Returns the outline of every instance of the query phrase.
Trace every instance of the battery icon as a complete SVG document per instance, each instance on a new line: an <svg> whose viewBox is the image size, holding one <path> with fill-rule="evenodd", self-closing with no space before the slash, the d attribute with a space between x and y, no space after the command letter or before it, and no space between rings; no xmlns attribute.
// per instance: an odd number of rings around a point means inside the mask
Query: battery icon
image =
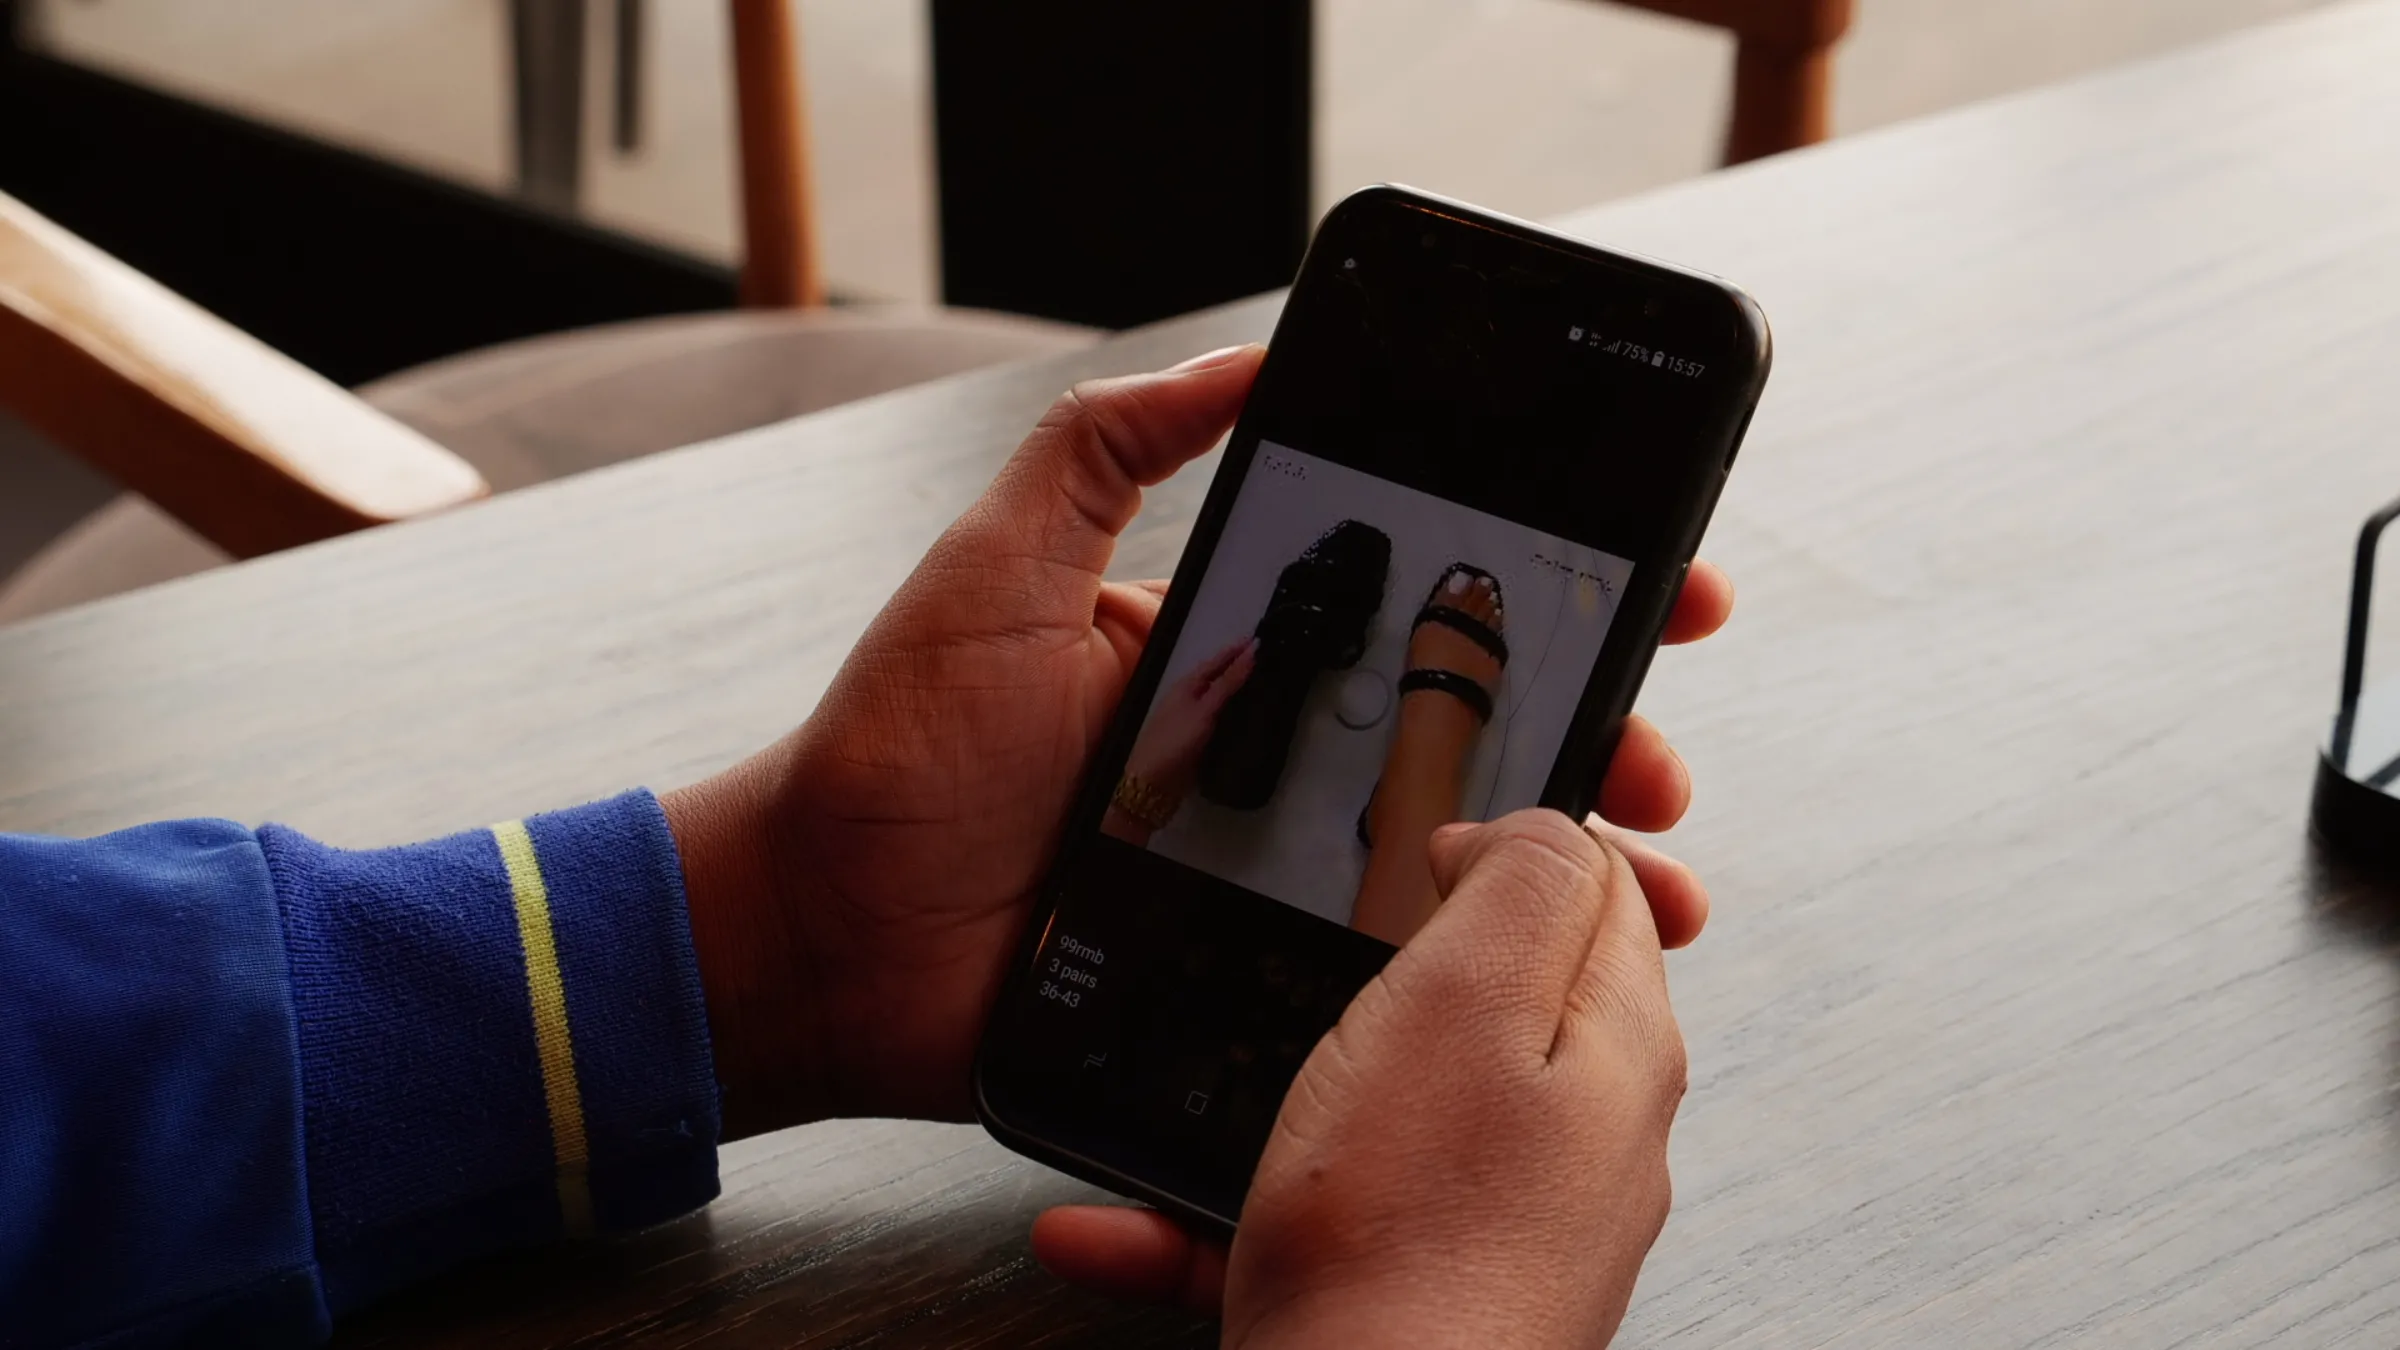
<svg viewBox="0 0 2400 1350"><path fill-rule="evenodd" d="M1655 367L1662 367L1667 355L1663 351L1654 354L1651 364Z"/></svg>

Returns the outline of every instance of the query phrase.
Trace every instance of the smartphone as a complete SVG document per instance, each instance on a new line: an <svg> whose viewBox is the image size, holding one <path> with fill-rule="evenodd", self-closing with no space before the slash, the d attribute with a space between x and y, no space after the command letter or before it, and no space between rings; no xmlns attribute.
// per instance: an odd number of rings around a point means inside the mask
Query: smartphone
<svg viewBox="0 0 2400 1350"><path fill-rule="evenodd" d="M988 1130L1012 1150L1229 1233L1287 1088L1316 1042L1435 905L1425 843L1435 825L1546 805L1580 819L1589 809L1769 372L1770 336L1757 304L1731 284L1399 187L1376 187L1343 200L1318 227L1120 709L1094 755L1017 961L987 1025L976 1068L977 1109Z"/></svg>

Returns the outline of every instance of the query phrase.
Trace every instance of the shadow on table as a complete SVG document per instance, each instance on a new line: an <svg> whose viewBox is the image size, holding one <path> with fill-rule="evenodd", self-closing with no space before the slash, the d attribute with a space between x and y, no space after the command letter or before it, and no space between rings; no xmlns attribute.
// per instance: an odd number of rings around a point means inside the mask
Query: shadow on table
<svg viewBox="0 0 2400 1350"><path fill-rule="evenodd" d="M2375 949L2380 954L2400 961L2400 877L2359 866L2340 857L2311 830L2307 842L2303 886L2313 921L2348 942ZM2400 1082L2400 1025L2387 1030L2387 1077Z"/></svg>
<svg viewBox="0 0 2400 1350"><path fill-rule="evenodd" d="M2350 938L2400 952L2400 877L2358 867L2334 853L2311 831L2306 846L2305 894L2314 920Z"/></svg>
<svg viewBox="0 0 2400 1350"><path fill-rule="evenodd" d="M1025 1238L1033 1215L1049 1203L1100 1198L1091 1188L1002 1153L971 1129L896 1122L830 1122L729 1145L720 1157L725 1194L707 1210L640 1234L506 1255L412 1289L343 1323L333 1344L346 1350L369 1346L600 1347L701 1343L729 1347L1201 1347L1215 1344L1216 1326L1177 1312L1117 1304L1059 1282L1033 1262Z"/></svg>

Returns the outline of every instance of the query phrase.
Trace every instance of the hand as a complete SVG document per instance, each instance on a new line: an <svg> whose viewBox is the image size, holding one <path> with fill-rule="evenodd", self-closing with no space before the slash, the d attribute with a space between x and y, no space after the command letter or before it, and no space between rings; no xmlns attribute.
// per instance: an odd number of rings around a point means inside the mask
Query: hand
<svg viewBox="0 0 2400 1350"><path fill-rule="evenodd" d="M973 1049L1078 781L1155 620L1163 584L1103 584L1115 540L1151 486L1216 442L1244 401L1263 351L1248 346L1213 354L1166 373L1087 382L1057 401L976 505L941 537L863 637L808 721L781 742L730 770L662 799L680 849L729 1138L837 1114L964 1117ZM1688 803L1688 775L1656 730L1637 720L1627 728L1602 793L1602 814L1634 829L1665 829ZM1696 563L1669 627L1670 641L1700 637L1723 622L1732 594L1721 572Z"/></svg>
<svg viewBox="0 0 2400 1350"><path fill-rule="evenodd" d="M1488 825L1449 825L1431 840L1432 871L1445 900L1422 931L1372 980L1304 1065L1280 1113L1248 1197L1229 1261L1146 1210L1053 1210L1036 1229L1036 1252L1069 1277L1209 1308L1222 1282L1225 1345L1600 1346L1622 1320L1638 1271L1668 1212L1667 1134L1684 1086L1685 1054L1666 996L1660 930L1687 936L1700 923L1687 873L1646 851L1630 853L1552 812L1523 811Z"/></svg>
<svg viewBox="0 0 2400 1350"><path fill-rule="evenodd" d="M1224 704L1246 682L1255 665L1256 639L1243 638L1212 655L1164 691L1142 725L1127 760L1126 775L1138 779L1168 801L1178 803L1193 789L1198 764ZM1104 827L1116 836L1138 844L1146 843L1154 827L1112 805Z"/></svg>
<svg viewBox="0 0 2400 1350"><path fill-rule="evenodd" d="M965 1116L973 1048L1086 762L1112 714L1157 613L1164 583L1103 584L1116 537L1138 510L1142 491L1212 446L1245 400L1264 349L1252 345L1209 354L1165 373L1085 382L1055 402L976 504L939 538L854 648L811 717L783 741L723 774L662 798L681 853L728 1138L834 1115Z"/></svg>

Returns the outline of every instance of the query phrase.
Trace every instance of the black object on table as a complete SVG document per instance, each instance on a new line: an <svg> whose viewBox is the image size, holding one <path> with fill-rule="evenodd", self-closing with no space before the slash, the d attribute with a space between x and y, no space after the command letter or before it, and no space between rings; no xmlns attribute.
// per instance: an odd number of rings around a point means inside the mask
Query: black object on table
<svg viewBox="0 0 2400 1350"><path fill-rule="evenodd" d="M2320 754L2312 805L2312 825L2319 837L2344 860L2382 872L2400 872L2400 751L2392 742L2392 733L2400 728L2400 682L2387 681L2371 690L2365 687L2375 565L2379 539L2400 514L2400 501L2394 501L2370 516L2362 528L2357 546L2340 702L2327 743ZM2379 752L2365 755L2358 736L2363 714L2368 727L2381 732Z"/></svg>

